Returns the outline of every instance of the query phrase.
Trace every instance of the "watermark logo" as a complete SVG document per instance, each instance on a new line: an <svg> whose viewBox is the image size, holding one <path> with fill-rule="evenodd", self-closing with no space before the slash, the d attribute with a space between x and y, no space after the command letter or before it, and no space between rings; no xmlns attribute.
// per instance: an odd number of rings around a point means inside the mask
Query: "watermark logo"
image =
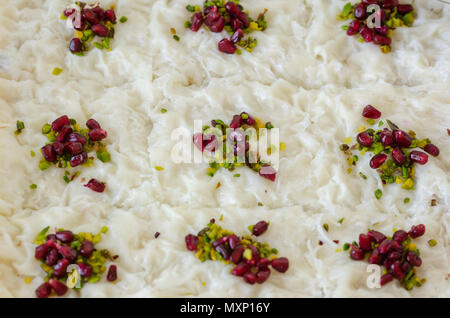
<svg viewBox="0 0 450 318"><path fill-rule="evenodd" d="M381 22L384 12L380 7L379 5L375 4L371 4L367 7L366 11L367 13L371 13L366 20L366 23L368 27L372 29L375 28L380 28L381 26Z"/></svg>
<svg viewBox="0 0 450 318"><path fill-rule="evenodd" d="M214 161L218 163L250 164L263 162L269 164L277 171L279 164L279 153L280 137L278 128L259 128L257 131L254 127L238 128L234 129L228 128L207 127L203 126L201 120L194 120L194 134L185 127L180 127L172 131L171 136L171 140L176 142L171 151L171 160L175 163L202 163Z"/></svg>
<svg viewBox="0 0 450 318"><path fill-rule="evenodd" d="M68 277L66 283L67 287L72 289L74 288L78 289L81 288L80 270L78 265L74 264L72 264L68 266L66 272L68 273Z"/></svg>
<svg viewBox="0 0 450 318"><path fill-rule="evenodd" d="M381 283L380 285L381 277L381 267L378 265L374 264L370 264L369 266L368 264L366 271L367 273L371 273L367 278L366 283L368 288L372 289L377 288L381 288Z"/></svg>

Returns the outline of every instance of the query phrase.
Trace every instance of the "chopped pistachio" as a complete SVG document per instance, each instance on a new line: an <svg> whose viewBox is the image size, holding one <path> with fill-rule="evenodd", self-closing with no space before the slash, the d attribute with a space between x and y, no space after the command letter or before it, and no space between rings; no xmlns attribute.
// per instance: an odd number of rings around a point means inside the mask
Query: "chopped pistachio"
<svg viewBox="0 0 450 318"><path fill-rule="evenodd" d="M128 18L126 16L122 16L119 21L122 23L124 23L128 21Z"/></svg>
<svg viewBox="0 0 450 318"><path fill-rule="evenodd" d="M429 246L434 247L436 244L437 246L437 241L434 239L430 239L428 242Z"/></svg>
<svg viewBox="0 0 450 318"><path fill-rule="evenodd" d="M28 187L33 190L36 189L37 189L37 185L36 184L32 184Z"/></svg>
<svg viewBox="0 0 450 318"><path fill-rule="evenodd" d="M59 68L60 67L55 67L52 72L52 75L58 76L59 75L63 72L63 69Z"/></svg>
<svg viewBox="0 0 450 318"><path fill-rule="evenodd" d="M377 199L378 200L381 198L383 193L382 194L382 190L378 189L375 191L375 196Z"/></svg>

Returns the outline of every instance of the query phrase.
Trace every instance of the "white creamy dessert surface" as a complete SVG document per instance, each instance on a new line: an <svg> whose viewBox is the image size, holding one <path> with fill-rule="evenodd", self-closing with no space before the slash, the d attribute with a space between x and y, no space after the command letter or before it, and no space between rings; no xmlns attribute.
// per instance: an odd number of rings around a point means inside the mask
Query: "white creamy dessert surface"
<svg viewBox="0 0 450 318"><path fill-rule="evenodd" d="M412 0L417 16L412 27L395 29L391 53L382 55L378 46L361 43L345 34L336 16L347 1L240 0L253 17L267 8L268 30L255 33L259 46L251 53L227 55L217 51L217 43L226 34L214 34L203 29L195 33L183 27L191 15L184 7L188 4L202 4L202 0L129 0L101 1L102 6L117 5L117 16L127 16L128 22L117 26L111 52L92 49L83 57L73 55L67 48L73 33L59 17L71 0L6 0L0 2L0 239L0 297L34 297L34 289L43 282L44 273L34 258L34 237L46 225L79 231L98 232L105 224L110 230L99 245L118 255L118 281L112 285L103 277L99 283L86 285L79 293L71 291L67 297L176 297L181 296L232 297L450 297L450 155L448 130L450 124L450 5L436 0ZM280 139L288 146L280 155L280 169L274 184L247 168L238 169L239 178L222 169L212 178L206 174L207 164L176 164L171 161L172 131L181 126L193 131L194 120L229 119L243 111L280 127ZM441 150L439 157L430 156L428 164L416 168L416 190L407 191L394 184L383 187L383 197L377 201L373 192L382 186L376 171L369 168L369 154L363 156L352 173L348 174L346 158L339 148L345 138L355 135L359 126L366 125L360 113L366 104L375 105L388 118L405 130L414 130L419 138L430 138ZM291 268L283 275L276 272L262 285L250 285L230 274L231 267L219 262L201 262L185 248L185 234L199 232L212 217L218 220L220 225L240 235L248 233L247 226L262 220L271 221L269 230L257 239L268 243L289 259ZM416 240L423 262L417 273L428 280L422 287L407 291L396 281L376 290L367 287L367 262L353 262L346 252L335 251L344 243L354 241L370 227L391 235L393 228L406 230L420 222L426 225L426 235ZM92 116L108 131L107 145L112 157L112 162L82 169L81 177L67 185L63 180L63 169L39 170L40 148L46 141L40 127L64 114L83 123ZM83 187L82 177L99 179L107 183L106 191L100 194ZM16 120L24 120L25 128L20 136L14 135ZM64 69L58 77L51 74L54 66ZM170 28L175 28L181 40L173 40ZM426 243L434 238L439 243L432 248ZM366 181L359 176L360 171L369 177ZM38 187L35 191L28 187L34 182ZM437 200L437 206L429 205L432 198ZM402 201L407 197L412 198L408 205ZM328 233L321 226L329 224ZM155 231L162 234L155 240Z"/></svg>

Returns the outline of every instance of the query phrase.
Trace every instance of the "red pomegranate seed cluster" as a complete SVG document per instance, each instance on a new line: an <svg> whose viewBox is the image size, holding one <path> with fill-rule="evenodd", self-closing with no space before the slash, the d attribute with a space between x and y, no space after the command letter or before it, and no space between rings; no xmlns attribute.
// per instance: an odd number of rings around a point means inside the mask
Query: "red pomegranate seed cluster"
<svg viewBox="0 0 450 318"><path fill-rule="evenodd" d="M394 279L398 279L406 289L410 290L415 286L419 287L426 281L423 279L418 279L414 267L420 267L422 263L419 251L411 241L424 235L425 231L425 227L422 223L411 228L409 232L402 230L397 230L392 237L388 237L377 231L371 229L368 233L359 235L359 244L355 242L351 244L347 243L344 246L344 250L350 249L350 257L354 260L363 260L368 254L368 263L384 266L385 270L380 282L381 287Z"/></svg>
<svg viewBox="0 0 450 318"><path fill-rule="evenodd" d="M69 47L71 52L78 55L82 55L89 50L88 43L93 41L96 36L101 40L93 42L95 47L102 49L111 50L110 41L114 36L115 31L114 26L117 20L115 11L113 6L109 9L105 10L99 6L99 2L92 4L88 4L81 2L76 2L75 5L68 8L63 11L62 19L71 19L73 27L76 31L75 36L71 41ZM126 22L127 18L123 17L119 20L123 23Z"/></svg>
<svg viewBox="0 0 450 318"><path fill-rule="evenodd" d="M238 0L229 1L225 3L223 0L206 0L203 6L203 10L198 6L189 5L185 8L189 11L194 13L190 21L186 21L185 26L196 33L204 24L206 29L212 32L219 33L224 30L229 33L230 37L222 39L218 44L219 51L229 54L241 53L239 47L251 52L257 44L257 40L252 37L244 38L244 34L248 34L254 31L264 31L267 27L267 23L265 20L265 14L267 10L260 14L256 20L251 19L240 4Z"/></svg>
<svg viewBox="0 0 450 318"><path fill-rule="evenodd" d="M244 112L239 115L235 115L228 126L225 122L219 119L211 120L211 126L203 126L203 133L198 133L193 136L193 143L200 151L212 153L216 151L221 151L218 140L223 135L225 140L231 141L233 148L234 157L233 162L226 162L226 146L222 154L222 160L217 160L216 155L210 163L210 167L207 174L212 177L222 167L231 171L240 166L240 159L248 167L256 172L261 176L274 182L276 178L276 171L271 165L260 160L260 155L256 154L257 160L250 160L251 155L250 150L249 137L245 130L253 127L259 135L259 128L273 129L273 125L269 122L264 125L257 119ZM215 134L215 132L220 132L220 134Z"/></svg>
<svg viewBox="0 0 450 318"><path fill-rule="evenodd" d="M107 233L108 227L103 227L99 233L95 235L88 233L80 233L76 234L69 230L59 229L55 231L55 234L47 234L50 227L46 227L36 237L35 244L38 244L35 250L35 258L41 262L41 266L47 274L45 282L36 289L35 293L38 298L46 298L51 296L52 291L58 296L62 296L67 292L68 288L66 284L73 284L71 288L81 289L87 283L97 283L106 269L105 264L108 260L112 261L117 259L117 255L113 256L108 250L97 250L94 245L101 241L101 235ZM114 281L117 277L115 265L111 265L106 278L110 281ZM74 276L72 265L76 265L77 275ZM72 283L71 279L75 279Z"/></svg>
<svg viewBox="0 0 450 318"><path fill-rule="evenodd" d="M75 120L63 115L55 120L52 124L45 124L42 129L43 134L47 135L48 143L41 148L43 158L40 163L40 170L46 170L53 164L60 168L76 167L82 165L89 165L93 163L94 157L88 157L88 153L92 151L96 151L98 159L104 162L110 161L110 156L105 145L101 141L107 137L107 131L102 129L99 123L93 119L89 119L86 123L87 128L82 130ZM92 179L86 186L98 192L102 192L105 189L99 191L101 188L96 180ZM75 177L79 175L79 172L69 178L70 173L67 170L64 179L68 184Z"/></svg>
<svg viewBox="0 0 450 318"><path fill-rule="evenodd" d="M363 110L362 116L367 118L368 123L374 125L377 129L361 127L361 131L356 137L357 144L350 147L348 143L341 145L341 149L348 157L348 163L353 166L357 163L359 157L351 152L358 149L361 155L368 151L374 154L370 161L370 167L377 170L379 174L383 184L394 183L402 184L402 188L409 190L414 189L415 164L425 165L428 161L428 157L427 153L435 156L439 156L439 149L427 138L420 140L416 138L416 134L412 131L406 132L390 121L386 119L387 127L382 127L386 124L381 120L376 124L375 119L381 118L381 112L371 105L367 105ZM418 148L424 151L413 150Z"/></svg>
<svg viewBox="0 0 450 318"><path fill-rule="evenodd" d="M349 24L342 27L346 31L348 36L357 36L361 42L370 42L380 46L383 53L387 53L391 51L392 34L393 30L398 27L407 27L411 26L414 20L412 4L400 4L398 0L363 0L353 6L349 1L344 7L341 13L338 17L341 20L352 20ZM371 11L370 7L376 5L376 11ZM379 20L379 24L374 24Z"/></svg>
<svg viewBox="0 0 450 318"><path fill-rule="evenodd" d="M234 264L232 275L243 277L244 281L250 284L258 283L262 284L269 278L271 271L269 266L281 273L285 273L289 267L289 262L287 258L283 257L275 258L278 251L267 244L254 241L251 236L245 236L240 238L233 233L222 228L212 219L208 225L196 235L188 234L185 238L186 246L188 250L195 252L196 257L202 261L211 260L218 260L228 264ZM269 223L261 221L249 228L253 235L257 236L261 235L266 231Z"/></svg>

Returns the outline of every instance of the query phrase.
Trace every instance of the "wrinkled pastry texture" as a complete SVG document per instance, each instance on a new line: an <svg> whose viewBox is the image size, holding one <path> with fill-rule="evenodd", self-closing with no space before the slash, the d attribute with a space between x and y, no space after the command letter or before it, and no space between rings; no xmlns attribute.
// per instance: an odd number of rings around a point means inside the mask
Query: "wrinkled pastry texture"
<svg viewBox="0 0 450 318"><path fill-rule="evenodd" d="M447 131L450 125L450 5L432 0L413 1L418 16L412 28L395 30L392 53L382 54L376 45L360 43L343 32L336 17L346 1L307 0L241 0L253 17L267 7L268 30L254 34L259 44L253 53L229 56L217 51L217 42L226 34L213 34L202 29L195 34L182 26L191 16L184 8L189 1L161 0L130 0L102 1L103 7L116 2L118 16L128 16L128 23L117 25L111 53L92 48L84 57L73 56L67 49L73 33L59 17L69 0L7 0L0 3L0 168L0 297L33 297L35 288L42 283L44 274L34 257L33 239L45 225L95 233L105 224L110 230L99 245L118 254L118 282L113 285L104 278L97 284L87 284L80 293L70 292L66 297L173 297L177 296L248 297L424 297L449 297L450 208L450 154ZM239 169L240 179L227 171L220 171L212 178L206 175L207 164L177 164L171 161L171 151L176 142L170 135L177 128L184 127L192 131L195 120L228 119L243 110L280 128L280 138L288 147L280 155L280 168L276 182L271 183L248 169ZM381 187L377 174L368 167L369 154L362 157L353 172L348 175L346 159L339 149L340 144L364 123L361 114L362 107L370 103L405 130L414 130L420 138L429 137L441 150L440 156L417 168L417 189L408 192L395 185L385 186L381 200L374 198L374 190ZM284 275L274 272L265 284L251 286L230 274L230 267L218 262L201 263L185 248L184 235L197 232L211 219L222 216L221 225L241 235L248 233L247 226L263 219L271 222L269 229L260 239L267 242L290 260L290 270ZM424 262L417 274L428 279L425 285L408 292L395 282L380 289L369 289L366 284L366 263L351 261L346 253L335 251L345 242L351 242L370 227L390 234L394 228L408 229L419 222L427 225L426 235L416 241ZM80 177L66 186L62 169L38 170L39 149L46 142L40 127L64 113L82 123L93 116L109 132L106 142L112 157L112 162L83 169ZM108 183L105 193L97 194L83 187L81 178L93 177ZM16 119L25 121L25 130L17 137L14 133ZM50 74L55 66L65 70L58 77ZM176 29L181 42L173 41L171 27ZM427 243L430 238L439 243L431 249ZM28 188L33 182L39 186L35 191ZM369 177L365 181L358 175L360 171ZM409 204L402 203L405 197L412 198ZM202 0L191 0L190 4L201 4ZM34 278L30 284L25 283L25 277ZM439 204L430 207L432 198ZM321 226L329 224L328 233Z"/></svg>

